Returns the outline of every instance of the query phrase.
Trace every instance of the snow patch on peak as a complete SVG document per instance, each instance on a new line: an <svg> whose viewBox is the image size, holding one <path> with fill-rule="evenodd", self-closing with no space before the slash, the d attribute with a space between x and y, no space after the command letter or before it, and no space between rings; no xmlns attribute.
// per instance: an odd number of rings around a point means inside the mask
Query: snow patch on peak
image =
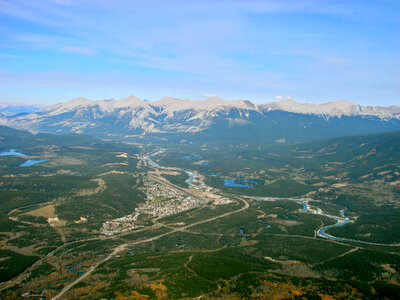
<svg viewBox="0 0 400 300"><path fill-rule="evenodd" d="M154 106L168 106L177 104L181 103L186 100L172 97L164 97L159 100L151 103Z"/></svg>
<svg viewBox="0 0 400 300"><path fill-rule="evenodd" d="M87 107L92 105L96 102L95 101L82 97L78 97L80 98L75 98L69 101L64 103L60 103L50 106L41 111L45 114L50 115L48 116L56 115L70 111L76 109L80 107Z"/></svg>
<svg viewBox="0 0 400 300"><path fill-rule="evenodd" d="M116 109L125 108L129 109L131 108L148 106L147 101L141 99L133 95L130 95L130 96L122 98L117 100L105 101L105 100L96 102L102 109L106 111L112 111Z"/></svg>
<svg viewBox="0 0 400 300"><path fill-rule="evenodd" d="M216 96L211 96L202 101L206 103L215 103L213 104L221 103L230 102L228 101Z"/></svg>
<svg viewBox="0 0 400 300"><path fill-rule="evenodd" d="M277 110L302 114L310 114L323 115L327 117L356 116L358 115L363 116L375 116L383 119L390 118L400 118L400 107L384 107L362 106L349 101L343 100L332 101L320 104L310 103L299 103L291 99L284 99L284 100L266 103L258 107L266 111Z"/></svg>
<svg viewBox="0 0 400 300"><path fill-rule="evenodd" d="M344 106L358 105L352 102L347 100L339 99L340 100L332 101L325 103L326 104L330 104Z"/></svg>
<svg viewBox="0 0 400 300"><path fill-rule="evenodd" d="M400 118L400 106L382 107L363 106L344 100L333 101L321 104L309 103L299 103L290 98L259 105L254 104L248 100L240 99L229 101L213 96L203 100L180 99L171 97L166 97L154 102L150 102L132 95L118 100L91 100L83 97L77 98L65 103L56 104L38 112L7 119L0 115L0 119L4 119L6 123L21 128L39 129L45 122L48 126L71 127L73 131L79 125L81 129L85 126L98 126L110 120L122 128L146 132L198 132L208 128L215 122L216 118L224 118L228 121L230 126L244 125L253 122L254 111L261 116L268 118L267 112L272 110L303 114L310 114L319 115L325 118L347 116L371 116L383 119ZM103 117L110 117L103 121Z"/></svg>
<svg viewBox="0 0 400 300"><path fill-rule="evenodd" d="M125 107L129 107L146 106L147 104L147 102L133 95L130 95L130 96L111 102L112 106L115 108Z"/></svg>
<svg viewBox="0 0 400 300"><path fill-rule="evenodd" d="M249 101L245 100L238 100L228 101L218 97L213 96L203 100L175 99L177 98L167 97L163 98L156 102L152 102L152 106L157 107L163 108L163 111L169 114L176 112L191 110L199 112L200 111L212 112L230 109L234 108L238 109L253 110L258 111L258 107Z"/></svg>
<svg viewBox="0 0 400 300"><path fill-rule="evenodd" d="M134 112L142 111L141 116L157 115L164 114L169 118L180 112L191 111L191 118L198 119L212 116L219 112L234 109L239 110L241 115L248 117L249 110L258 112L276 110L302 114L311 114L322 115L325 117L334 117L362 115L369 116L376 116L380 118L400 118L400 108L395 106L389 107L382 107L362 106L346 100L338 100L320 104L310 103L300 103L290 98L283 99L279 101L270 102L262 105L256 105L247 100L240 99L229 101L215 96L211 96L204 100L198 100L182 99L171 97L165 97L152 103L132 95L118 100L110 100L96 101L81 97L72 100L68 102L54 105L45 109L44 112L54 116L71 110L84 109L90 107L95 106L105 113L110 114L117 110L120 117L129 112L132 116L137 114Z"/></svg>
<svg viewBox="0 0 400 300"><path fill-rule="evenodd" d="M67 102L63 103L59 103L55 105L53 106L56 106L66 108L71 108L80 107L89 106L95 103L95 101L84 97L77 97L79 98L75 98ZM51 106L47 108L50 109L51 109L52 106Z"/></svg>
<svg viewBox="0 0 400 300"><path fill-rule="evenodd" d="M67 102L67 103L74 104L89 104L95 101L84 97L77 97L79 98L75 98Z"/></svg>
<svg viewBox="0 0 400 300"><path fill-rule="evenodd" d="M301 103L297 102L292 99L285 99L280 101L272 102L262 105L263 108L269 110L279 110L296 113L307 114L327 115L331 116L354 115L360 112L360 106L348 101L343 100L333 101L325 103L320 104L310 103Z"/></svg>

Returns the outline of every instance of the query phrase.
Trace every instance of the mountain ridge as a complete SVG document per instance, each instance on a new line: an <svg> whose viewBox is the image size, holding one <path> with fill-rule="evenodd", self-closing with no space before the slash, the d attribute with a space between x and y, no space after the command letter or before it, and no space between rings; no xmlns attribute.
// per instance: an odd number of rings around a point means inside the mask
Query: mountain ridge
<svg viewBox="0 0 400 300"><path fill-rule="evenodd" d="M6 117L7 116L11 116L20 114L24 114L36 112L44 108L46 106L42 105L25 104L15 103L0 103L0 116Z"/></svg>
<svg viewBox="0 0 400 300"><path fill-rule="evenodd" d="M83 97L75 98L69 101L59 103L46 107L43 111L51 111L58 107L69 109L77 107L81 107L98 105L103 109L107 111L114 109L126 107L161 107L166 108L170 111L175 111L189 109L203 109L207 110L214 109L218 107L231 107L243 109L248 109L257 111L262 110L278 110L295 113L337 116L350 115L363 115L376 116L382 118L393 117L400 118L400 106L394 105L386 107L382 106L364 106L350 101L339 99L341 100L332 101L321 103L300 103L290 98L258 104L255 104L249 100L241 99L227 100L214 96L201 100L184 99L167 96L155 101L151 101L139 98L133 95L128 96L117 100L93 100Z"/></svg>
<svg viewBox="0 0 400 300"><path fill-rule="evenodd" d="M229 139L238 142L252 136L255 140L259 137L267 142L282 141L302 141L316 138L400 130L400 107L363 106L344 100L333 101L321 104L299 103L291 99L260 104L255 104L248 100L240 99L229 101L214 96L203 100L180 99L171 97L165 97L157 101L148 101L132 95L116 100L92 100L81 97L70 101L49 106L39 111L28 114L13 116L0 116L0 124L34 132L65 133L83 133L107 139L143 141L144 137L154 137L158 140L186 140L200 134L202 138L209 137L216 140Z"/></svg>

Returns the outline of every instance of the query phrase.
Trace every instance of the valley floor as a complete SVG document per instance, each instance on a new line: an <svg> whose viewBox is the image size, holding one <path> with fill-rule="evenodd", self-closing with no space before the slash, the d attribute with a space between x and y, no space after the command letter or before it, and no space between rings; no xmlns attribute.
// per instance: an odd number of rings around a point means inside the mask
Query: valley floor
<svg viewBox="0 0 400 300"><path fill-rule="evenodd" d="M50 299L101 299L105 298L132 299L178 299L185 298L208 299L231 299L240 298L269 299L275 297L293 299L301 297L326 299L395 298L400 288L400 243L394 242L374 241L343 236L335 229L352 228L360 216L353 214L346 216L346 207L331 205L309 194L299 197L274 197L230 192L230 188L224 189L209 184L213 178L197 170L161 164L168 151L154 151L141 155L120 151L102 160L102 167L88 176L85 184L78 188L68 189L68 193L32 204L21 205L7 211L7 221L2 221L1 234L0 267L4 270L16 268L12 261L20 261L19 271L8 277L4 272L0 294L3 298ZM18 178L49 178L53 176L82 176L84 169L78 168L62 171L50 170L56 173L16 174ZM110 196L120 199L138 199L134 206L116 207ZM120 211L98 220L95 214L104 207L104 212ZM48 158L48 165L59 159L58 154ZM40 231L48 235L49 240L36 234ZM78 151L93 151L88 147Z"/></svg>

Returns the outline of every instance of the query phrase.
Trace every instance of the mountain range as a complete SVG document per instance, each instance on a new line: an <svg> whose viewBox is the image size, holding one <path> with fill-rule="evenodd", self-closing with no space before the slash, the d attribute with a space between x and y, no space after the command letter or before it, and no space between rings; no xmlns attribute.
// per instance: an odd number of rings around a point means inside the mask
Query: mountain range
<svg viewBox="0 0 400 300"><path fill-rule="evenodd" d="M157 101L144 100L134 96L129 96L118 100L90 100L86 98L77 98L68 102L56 104L34 112L18 115L0 115L0 124L33 132L68 133L83 133L106 139L120 140L134 142L153 141L162 142L223 141L233 143L243 143L257 141L261 143L286 142L295 142L330 137L358 134L400 130L400 107L363 106L347 101L342 100L319 104L306 103L302 104L290 99L262 104L255 104L247 100L237 100L229 101L216 97L211 97L205 100L194 100L165 97Z"/></svg>
<svg viewBox="0 0 400 300"><path fill-rule="evenodd" d="M12 116L20 114L24 114L36 112L44 108L46 106L42 105L33 105L25 104L5 103L0 103L0 116Z"/></svg>

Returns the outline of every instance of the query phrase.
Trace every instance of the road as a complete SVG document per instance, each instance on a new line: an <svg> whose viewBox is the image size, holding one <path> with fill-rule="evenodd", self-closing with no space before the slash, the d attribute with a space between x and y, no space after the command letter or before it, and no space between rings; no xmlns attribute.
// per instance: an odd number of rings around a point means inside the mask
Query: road
<svg viewBox="0 0 400 300"><path fill-rule="evenodd" d="M122 251L128 247L153 241L174 233L185 230L192 227L209 222L235 214L245 210L249 207L249 203L243 199L239 199L244 203L243 207L237 210L226 213L204 220L200 221L178 228L166 233L161 234L157 236L150 238L134 242L122 244L115 248L112 253L102 260L89 268L84 274L66 286L54 297L51 299L58 299L64 295L67 292L74 286L95 271L98 266L104 263L109 260Z"/></svg>
<svg viewBox="0 0 400 300"><path fill-rule="evenodd" d="M236 197L237 200L242 202L243 206L239 209L218 215L205 220L198 221L188 225L183 226L179 228L174 228L167 226L173 230L153 237L132 242L128 242L115 247L111 253L102 259L90 266L88 270L79 277L67 284L53 299L60 299L77 284L89 276L101 265L112 259L118 254L128 248L137 245L151 242L172 234L186 230L190 228L235 214L239 213L249 208L249 204L245 199ZM166 179L155 174L148 174L149 178L154 181L167 185L174 189L199 199L206 203L209 201L201 196L201 193L193 193L189 188L183 188L173 184ZM135 231L120 234L110 237L102 237L87 239L89 240L76 241L64 244L44 257L26 271L30 270L36 265L59 250L67 244L102 239L111 239L122 236L129 233L153 229L154 226ZM338 257L346 255L358 250L360 247L356 247L343 254L339 255ZM293 235L293 237L318 239L315 237L308 237ZM14 284L21 281L23 277L19 277L18 280L14 280ZM341 242L333 239L329 239L330 242L335 242L341 244ZM156 165L158 166L152 166L156 169L159 168L163 169L163 167ZM337 219L339 217L329 216L333 218ZM189 263L192 257L191 256L186 265ZM286 199L289 200L297 200L295 199ZM144 158L143 162L147 162ZM278 233L273 235L279 235ZM385 245L384 243L379 245Z"/></svg>
<svg viewBox="0 0 400 300"><path fill-rule="evenodd" d="M185 230L192 227L226 217L230 215L238 213L245 210L249 208L249 203L245 200L240 198L238 199L244 203L243 207L234 211L228 212L208 219L195 222L191 224L174 229L166 233L161 234L150 238L138 241L123 244L118 246L106 257L92 266L81 276L64 287L53 299L59 299L67 292L73 287L91 274L102 264L106 262L112 258L120 252L129 247L140 244L151 242L161 238L168 235ZM158 178L151 174L151 178L156 181L169 185L170 187L186 193L194 197L199 198L204 201L199 195L194 195L187 189L182 188L175 185L171 183L167 180L163 178Z"/></svg>

